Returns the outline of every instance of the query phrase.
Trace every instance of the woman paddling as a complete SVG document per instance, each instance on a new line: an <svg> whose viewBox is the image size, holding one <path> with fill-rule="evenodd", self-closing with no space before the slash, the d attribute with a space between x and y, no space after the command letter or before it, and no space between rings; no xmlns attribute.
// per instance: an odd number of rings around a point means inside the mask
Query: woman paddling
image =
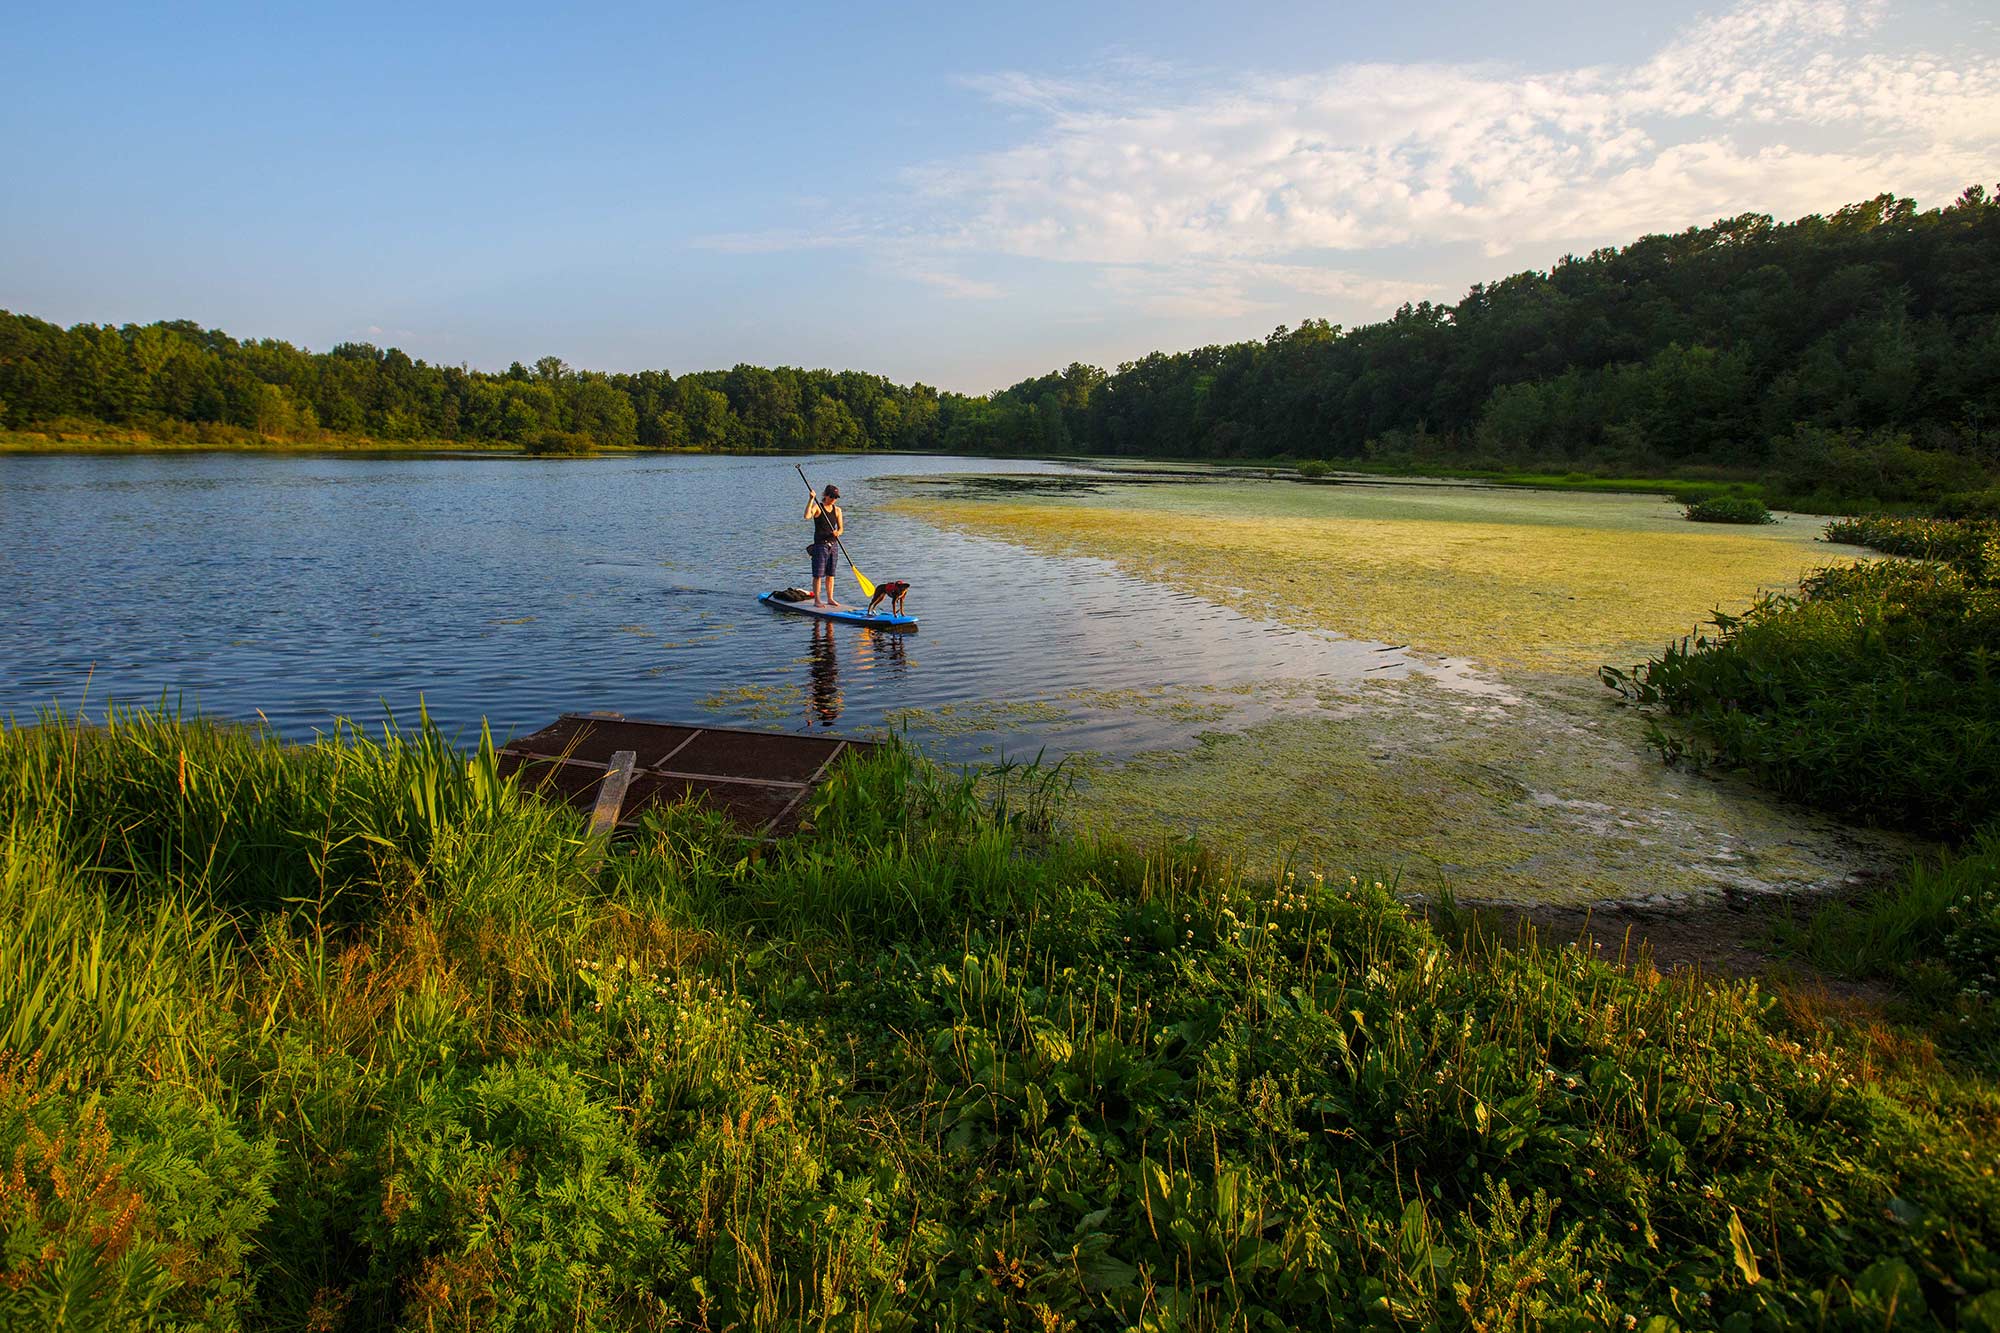
<svg viewBox="0 0 2000 1333"><path fill-rule="evenodd" d="M812 564L812 605L844 610L835 599L833 589L834 561L839 539L843 535L844 521L838 501L839 493L837 486L830 484L825 487L823 497L814 497L808 486L808 502L804 516L814 522L813 542L808 549Z"/></svg>

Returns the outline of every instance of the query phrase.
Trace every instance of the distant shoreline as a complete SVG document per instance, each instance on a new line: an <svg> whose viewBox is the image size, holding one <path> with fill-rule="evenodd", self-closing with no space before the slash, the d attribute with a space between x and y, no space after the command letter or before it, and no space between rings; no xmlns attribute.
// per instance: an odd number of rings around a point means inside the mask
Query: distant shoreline
<svg viewBox="0 0 2000 1333"><path fill-rule="evenodd" d="M1087 464L1097 466L1178 464L1238 472L1258 472L1314 484L1423 478L1547 490L1661 495L1684 499L1755 493L1759 487L1751 475L1635 477L1464 466L1446 463L1424 466L1343 460L1336 472L1323 477L1297 476L1297 460L1282 457L1221 459L1154 455L1030 454L881 449L851 451L673 448L634 445L600 445L585 453L537 455L520 446L501 441L434 439L395 440L327 433L311 441L269 437L233 438L235 431L209 440L180 440L109 428L103 433L76 431L0 430L0 455L71 454L94 455L188 454L214 452L305 455L402 456L439 455L504 458L578 458L645 455L664 456L801 457L830 452L850 452L860 456L940 456L1018 462L1033 461Z"/></svg>

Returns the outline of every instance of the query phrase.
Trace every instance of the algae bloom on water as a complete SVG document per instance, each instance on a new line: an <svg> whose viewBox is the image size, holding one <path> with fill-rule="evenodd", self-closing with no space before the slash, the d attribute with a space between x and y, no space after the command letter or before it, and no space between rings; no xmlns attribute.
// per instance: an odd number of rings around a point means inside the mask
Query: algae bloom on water
<svg viewBox="0 0 2000 1333"><path fill-rule="evenodd" d="M1115 487L1115 504L1102 495L1040 497L1031 502L929 497L900 499L896 507L941 525L1058 554L1091 555L1111 560L1130 573L1285 623L1475 660L1491 668L1591 671L1604 662L1629 661L1696 627L1715 607L1745 604L1761 589L1788 586L1832 557L1813 524L1795 519L1748 531L1688 526L1660 497L1534 492L1494 487L1307 486L1281 482L1226 481L1184 486Z"/></svg>
<svg viewBox="0 0 2000 1333"><path fill-rule="evenodd" d="M1600 664L1633 662L1693 629L1717 608L1738 605L1847 553L1812 539L1818 525L1792 519L1752 530L1691 526L1661 497L1538 492L1496 487L1302 484L1214 479L1199 485L1123 485L986 499L982 490L897 501L930 522L1058 555L1097 556L1155 584L1299 627L1398 645L1438 682L1362 675L1357 681L1264 680L1239 684L1265 713L1239 721L1215 700L1181 716L1194 735L1124 762L1089 762L1075 809L1080 826L1148 837L1189 836L1258 865L1285 857L1309 866L1367 859L1421 890L1443 885L1470 899L1573 904L1833 888L1893 872L1917 847L1895 836L1848 830L1779 805L1746 785L1664 768L1645 743L1643 721L1616 706L1594 679ZM1152 697L1135 681L1132 706Z"/></svg>

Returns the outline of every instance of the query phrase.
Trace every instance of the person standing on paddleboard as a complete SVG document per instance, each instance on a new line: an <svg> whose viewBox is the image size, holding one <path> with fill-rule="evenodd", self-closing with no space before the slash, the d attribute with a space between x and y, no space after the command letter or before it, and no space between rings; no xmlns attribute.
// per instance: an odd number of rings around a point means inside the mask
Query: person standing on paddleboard
<svg viewBox="0 0 2000 1333"><path fill-rule="evenodd" d="M833 590L834 562L839 540L844 531L844 520L838 501L840 493L836 485L828 484L821 497L814 497L808 487L808 502L804 516L814 522L813 543L807 548L812 564L812 605L844 610L835 598Z"/></svg>

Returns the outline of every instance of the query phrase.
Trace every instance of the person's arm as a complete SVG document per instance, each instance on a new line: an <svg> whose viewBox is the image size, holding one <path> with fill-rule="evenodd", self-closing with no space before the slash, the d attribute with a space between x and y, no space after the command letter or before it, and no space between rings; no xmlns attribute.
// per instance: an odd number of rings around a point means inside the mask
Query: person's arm
<svg viewBox="0 0 2000 1333"><path fill-rule="evenodd" d="M817 516L820 511L820 504L818 498L809 490L808 504L805 510L804 518L811 519Z"/></svg>
<svg viewBox="0 0 2000 1333"><path fill-rule="evenodd" d="M844 535L844 515L840 506L836 504L831 510L832 524L834 536L838 539Z"/></svg>

